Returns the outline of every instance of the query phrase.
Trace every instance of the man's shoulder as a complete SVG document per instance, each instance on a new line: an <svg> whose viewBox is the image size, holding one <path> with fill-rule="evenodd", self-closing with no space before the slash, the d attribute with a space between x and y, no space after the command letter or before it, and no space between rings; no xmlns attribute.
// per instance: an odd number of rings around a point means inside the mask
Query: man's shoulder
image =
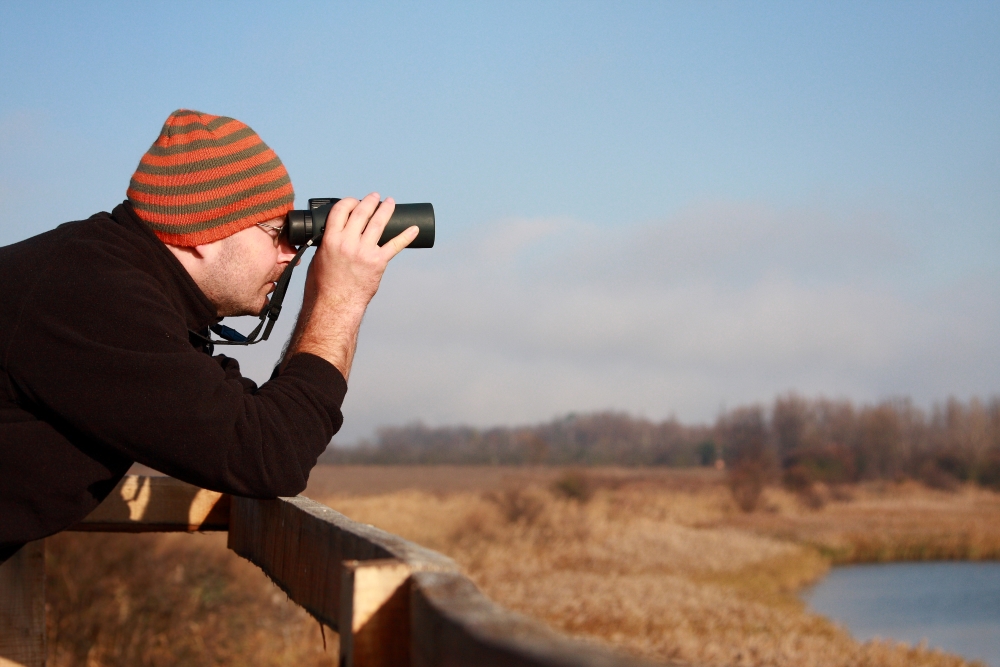
<svg viewBox="0 0 1000 667"><path fill-rule="evenodd" d="M50 231L0 249L0 283L7 287L6 309L8 313L25 306L31 311L59 306L68 314L100 304L104 310L133 309L129 304L138 300L154 310L170 310L192 329L200 329L216 319L216 310L178 260L148 226L135 215L127 200L109 212L100 212L86 219L64 223Z"/></svg>
<svg viewBox="0 0 1000 667"><path fill-rule="evenodd" d="M165 254L165 248L156 248L157 244L162 245L156 237L138 221L121 211L119 206L114 213L100 212L84 219L63 223L50 230L0 249L0 272L23 269L26 265L33 267L32 273L36 275L45 267L52 264L67 264L76 265L97 264L115 258L134 264Z"/></svg>
<svg viewBox="0 0 1000 667"><path fill-rule="evenodd" d="M166 258L134 229L124 226L109 213L102 212L83 220L67 222L49 231L0 250L0 277L6 284L19 286L16 293L30 299L49 299L46 294L53 291L82 297L95 290L113 289L116 284L141 289L144 284L151 287L163 282Z"/></svg>
<svg viewBox="0 0 1000 667"><path fill-rule="evenodd" d="M101 212L82 220L63 223L52 231L52 238L49 244L54 252L69 255L75 263L98 263L117 259L133 265L143 266L154 260L161 262L167 258L167 251L146 226L124 213L119 206L113 213Z"/></svg>
<svg viewBox="0 0 1000 667"><path fill-rule="evenodd" d="M85 336L90 332L98 332L105 338L117 337L123 325L131 331L130 336L141 336L141 331L151 329L161 333L165 325L186 339L189 319L202 319L204 315L200 300L183 268L155 236L138 222L116 210L112 213L100 213L83 220L66 223L44 234L3 249L0 259L0 280L16 286L6 304L8 311L16 315L0 326L0 343L14 334L15 329L37 336L44 332L73 331Z"/></svg>

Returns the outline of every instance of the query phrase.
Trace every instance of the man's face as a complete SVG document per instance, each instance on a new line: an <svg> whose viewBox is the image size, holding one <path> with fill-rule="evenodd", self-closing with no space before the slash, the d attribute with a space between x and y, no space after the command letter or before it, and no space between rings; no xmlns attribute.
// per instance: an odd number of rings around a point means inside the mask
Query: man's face
<svg viewBox="0 0 1000 667"><path fill-rule="evenodd" d="M287 265L294 258L295 250L287 241L287 234L281 233L277 245L274 232L256 225L218 241L221 245L218 253L198 284L216 308L220 317L258 315L268 303L268 294L274 289L274 285ZM284 218L277 218L264 223L274 228L281 228L285 223Z"/></svg>

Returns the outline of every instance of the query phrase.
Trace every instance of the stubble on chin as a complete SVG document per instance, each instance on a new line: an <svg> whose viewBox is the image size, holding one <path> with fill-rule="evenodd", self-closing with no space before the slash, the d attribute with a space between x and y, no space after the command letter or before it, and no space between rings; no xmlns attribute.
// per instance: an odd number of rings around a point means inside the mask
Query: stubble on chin
<svg viewBox="0 0 1000 667"><path fill-rule="evenodd" d="M244 293L237 294L232 291L228 294L228 298L222 298L217 305L220 317L253 316L259 316L270 303L270 295L276 281L280 278L282 270L279 266L266 282L257 285L256 289L251 292L253 282L232 281L232 276L227 276L228 287L232 290L237 289Z"/></svg>
<svg viewBox="0 0 1000 667"><path fill-rule="evenodd" d="M260 285L254 286L255 280L248 278L248 265L240 255L240 250L235 243L228 243L210 271L203 275L199 285L205 295L214 306L219 317L258 316L268 302L267 296L261 293L265 288Z"/></svg>

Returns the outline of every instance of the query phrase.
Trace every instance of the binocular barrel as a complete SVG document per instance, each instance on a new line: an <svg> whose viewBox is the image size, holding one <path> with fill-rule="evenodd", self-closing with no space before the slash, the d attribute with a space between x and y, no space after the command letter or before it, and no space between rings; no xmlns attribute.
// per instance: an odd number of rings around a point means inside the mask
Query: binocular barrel
<svg viewBox="0 0 1000 667"><path fill-rule="evenodd" d="M433 206L429 203L416 203L414 204L396 204L393 215L388 222L378 242L380 247L412 225L420 229L418 235L407 248L433 248L435 233L435 218ZM340 199L334 198L315 198L309 200L309 210L293 210L288 213L286 222L290 244L298 248L312 239L314 245L319 245L326 225L328 215L333 206Z"/></svg>

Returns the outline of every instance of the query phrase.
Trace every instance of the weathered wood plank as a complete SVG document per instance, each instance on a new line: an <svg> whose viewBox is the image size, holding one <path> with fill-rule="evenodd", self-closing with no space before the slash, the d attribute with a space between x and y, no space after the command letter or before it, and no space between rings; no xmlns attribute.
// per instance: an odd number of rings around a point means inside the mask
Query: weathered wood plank
<svg viewBox="0 0 1000 667"><path fill-rule="evenodd" d="M234 497L230 515L229 548L259 566L296 602L341 635L342 667L398 664L419 667L507 667L619 667L656 664L612 650L600 644L574 640L550 630L541 623L503 609L484 596L450 559L379 529L350 520L330 508L303 497L256 500ZM405 647L391 640L406 626L399 616L409 616L409 664L403 652Z"/></svg>
<svg viewBox="0 0 1000 667"><path fill-rule="evenodd" d="M630 667L656 664L612 650L598 644L570 639L551 630L538 622L500 607L484 596L471 581L457 573L414 572L411 582L412 667Z"/></svg>
<svg viewBox="0 0 1000 667"><path fill-rule="evenodd" d="M370 561L344 561L341 589L340 622L340 667L410 667L410 567L401 561L392 559Z"/></svg>
<svg viewBox="0 0 1000 667"><path fill-rule="evenodd" d="M121 532L174 532L219 531L228 529L230 499L228 495L203 489L169 477L143 476L126 476L97 508L82 521L68 529L76 531Z"/></svg>
<svg viewBox="0 0 1000 667"><path fill-rule="evenodd" d="M294 601L330 627L340 631L341 587L344 561L370 561L378 559L397 559L406 563L411 570L458 571L455 563L444 556L374 527L353 521L324 505L300 496L273 500L257 500L233 497L231 508L229 538L229 548L259 566Z"/></svg>
<svg viewBox="0 0 1000 667"><path fill-rule="evenodd" d="M44 539L27 544L0 566L0 667L44 667L46 660L46 651Z"/></svg>

